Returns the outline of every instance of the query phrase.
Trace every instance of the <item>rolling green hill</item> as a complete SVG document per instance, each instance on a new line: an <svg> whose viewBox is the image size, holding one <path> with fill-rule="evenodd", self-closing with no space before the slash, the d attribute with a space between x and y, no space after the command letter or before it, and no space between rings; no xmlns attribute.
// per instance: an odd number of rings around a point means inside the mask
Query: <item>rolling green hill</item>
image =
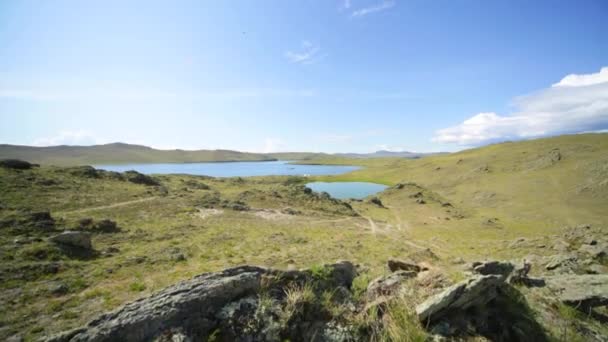
<svg viewBox="0 0 608 342"><path fill-rule="evenodd" d="M298 155L310 163L363 165L363 169L337 176L307 177L281 176L217 178L185 175L154 175L148 183L143 175L102 171L86 167L64 167L46 166L18 169L0 165L0 306L8 308L0 311L0 341L18 334L32 341L83 325L97 315L201 273L243 265L259 265L279 269L304 267L319 270L328 262L347 259L362 266L354 286L364 292L372 280L387 274L386 260L406 258L430 267L419 279L422 291L388 309L393 313L403 313L404 331L424 328L409 311L429 296L469 277L466 265L483 260L529 260L533 277L555 277L565 271L576 275L605 274L608 268L605 251L608 246L608 134L581 134L486 146L447 155L432 156L421 159L385 158L352 159L328 155ZM517 287L539 321L555 341L591 340L589 330L599 336L607 336L606 324L562 304L548 288ZM367 199L342 201L306 189L305 184L312 180L347 181L370 181L392 186ZM76 230L89 234L93 248L81 255L53 242L54 235ZM112 144L92 149L103 155L114 147L131 150L134 155L121 154L125 158L164 157L163 152L141 147ZM553 270L546 266L564 257L571 261ZM75 155L63 162L84 163L84 155ZM45 158L58 158L58 147ZM222 154L231 157L257 156L249 154Z"/></svg>
<svg viewBox="0 0 608 342"><path fill-rule="evenodd" d="M223 162L232 161L267 161L276 159L268 155L227 150L197 150L193 151L179 150L159 150L144 146L119 143L114 143L105 145L87 146L63 146L39 147L8 145L0 145L0 159L20 159L39 164L65 166L95 164L153 163Z"/></svg>

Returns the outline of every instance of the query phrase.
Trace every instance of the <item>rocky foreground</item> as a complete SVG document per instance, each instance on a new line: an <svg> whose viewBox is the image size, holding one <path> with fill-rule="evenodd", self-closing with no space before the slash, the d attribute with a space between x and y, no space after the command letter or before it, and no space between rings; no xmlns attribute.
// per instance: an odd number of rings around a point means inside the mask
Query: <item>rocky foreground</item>
<svg viewBox="0 0 608 342"><path fill-rule="evenodd" d="M470 267L469 277L449 286L443 286L440 276L429 266L401 260L389 260L388 265L391 273L370 282L366 289L358 294L353 282L358 274L357 266L347 261L306 270L282 271L252 266L244 266L213 273L203 274L126 305L118 310L102 315L80 328L51 337L46 341L204 341L208 340L237 341L363 341L373 339L394 340L400 333L404 340L417 340L473 337L498 341L541 341L550 339L545 329L537 322L519 288L547 288L556 300L591 315L596 307L608 305L608 275L556 275L545 278L529 278L530 264L493 261L473 263ZM589 339L606 340L606 336L595 335L590 330Z"/></svg>

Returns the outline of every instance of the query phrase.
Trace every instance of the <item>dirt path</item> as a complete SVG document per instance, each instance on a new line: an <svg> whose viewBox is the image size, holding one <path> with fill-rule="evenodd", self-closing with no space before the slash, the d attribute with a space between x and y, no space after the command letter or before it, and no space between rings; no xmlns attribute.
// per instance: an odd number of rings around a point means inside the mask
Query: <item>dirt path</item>
<svg viewBox="0 0 608 342"><path fill-rule="evenodd" d="M134 204L150 201L158 198L157 196L153 196L153 197L142 198L140 199L122 202L120 202L108 205L93 207L86 208L69 211L58 212L61 214L73 214L87 212L91 211L108 209L120 207L129 205Z"/></svg>

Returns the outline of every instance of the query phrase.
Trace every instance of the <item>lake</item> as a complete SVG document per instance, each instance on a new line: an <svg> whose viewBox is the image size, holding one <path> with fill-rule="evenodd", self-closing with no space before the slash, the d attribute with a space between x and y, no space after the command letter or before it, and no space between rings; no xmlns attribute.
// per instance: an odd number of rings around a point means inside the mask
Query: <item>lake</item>
<svg viewBox="0 0 608 342"><path fill-rule="evenodd" d="M218 162L196 163L173 163L139 164L101 165L95 165L95 168L110 171L122 172L130 170L134 170L144 174L179 174L202 175L216 177L242 177L257 176L280 175L309 175L313 176L318 175L337 175L357 170L361 168L357 166L329 165L305 165L289 164L289 161L270 161L266 162Z"/></svg>
<svg viewBox="0 0 608 342"><path fill-rule="evenodd" d="M388 186L381 184L365 182L314 182L306 184L306 186L316 192L328 192L332 197L340 199L346 199L350 198L361 199L382 191L388 187Z"/></svg>

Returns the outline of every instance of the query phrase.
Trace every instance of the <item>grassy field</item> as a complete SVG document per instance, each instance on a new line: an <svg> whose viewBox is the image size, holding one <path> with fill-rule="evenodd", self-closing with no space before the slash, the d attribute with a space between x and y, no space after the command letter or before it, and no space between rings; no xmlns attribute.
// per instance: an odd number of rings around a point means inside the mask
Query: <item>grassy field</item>
<svg viewBox="0 0 608 342"><path fill-rule="evenodd" d="M317 158L308 162L363 165L364 169L344 175L312 178L296 177L213 178L181 175L156 175L157 186L135 184L109 172L91 172L86 169L44 166L28 170L9 170L0 168L0 277L0 339L21 332L29 340L81 325L100 313L194 275L242 264L251 264L281 268L302 268L346 259L360 264L363 280L387 273L384 262L391 257L408 257L431 263L453 282L464 277L454 260L517 259L533 254L540 257L554 253L538 245L548 245L568 226L588 224L605 229L608 223L608 134L585 134L498 145L417 160ZM116 221L120 231L109 233L91 231L95 253L85 256L67 255L47 241L47 237L59 231L78 228L83 219ZM311 193L302 185L311 180L331 181L371 181L392 186L378 195L383 207L366 200L338 201L322 194ZM35 211L49 211L56 221L52 230L30 228L18 218ZM512 247L519 238L535 243ZM54 289L60 284L67 289L58 295Z"/></svg>

